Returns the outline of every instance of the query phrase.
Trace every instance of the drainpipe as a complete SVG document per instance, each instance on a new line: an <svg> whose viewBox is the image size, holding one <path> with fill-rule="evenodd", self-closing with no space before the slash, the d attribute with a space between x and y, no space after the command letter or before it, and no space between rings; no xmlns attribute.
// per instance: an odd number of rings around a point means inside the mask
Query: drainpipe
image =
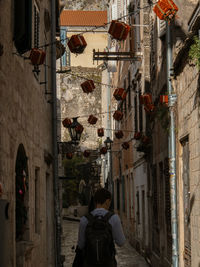
<svg viewBox="0 0 200 267"><path fill-rule="evenodd" d="M54 220L55 226L55 265L56 267L60 267L61 266L60 261L61 241L60 243L61 227L60 211L59 192L58 171L58 161L57 140L57 102L56 81L56 46L55 42L56 32L56 1L51 1L51 44L52 42L51 49L51 74L52 96L53 101L52 106L52 121L53 125L52 126L53 134L52 139L53 137L53 175L54 197L54 202L55 222Z"/></svg>
<svg viewBox="0 0 200 267"><path fill-rule="evenodd" d="M176 96L173 89L171 80L173 75L172 62L172 53L171 30L171 25L167 22L166 21L167 37L167 83L169 103L168 105L169 109L170 123L170 131L168 140L169 154L169 162L170 184L170 189L171 211L171 217L172 239L172 265L173 267L177 267L179 266L178 243L178 231L177 208L177 203L176 170L176 145L175 132L174 109L174 105L176 101Z"/></svg>

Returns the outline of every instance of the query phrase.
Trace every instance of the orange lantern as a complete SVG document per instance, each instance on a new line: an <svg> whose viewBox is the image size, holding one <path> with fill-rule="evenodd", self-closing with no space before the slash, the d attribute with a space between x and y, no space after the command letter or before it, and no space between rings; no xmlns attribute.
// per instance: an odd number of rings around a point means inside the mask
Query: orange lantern
<svg viewBox="0 0 200 267"><path fill-rule="evenodd" d="M113 115L113 118L118 121L122 120L123 116L123 114L120 110L116 110Z"/></svg>
<svg viewBox="0 0 200 267"><path fill-rule="evenodd" d="M116 20L112 20L111 24L109 28L108 33L115 39L119 40L119 41L123 40L127 40L126 39L131 28L131 27L123 22L118 21Z"/></svg>
<svg viewBox="0 0 200 267"><path fill-rule="evenodd" d="M144 108L147 113L151 113L155 110L155 106L153 104L149 104L144 107Z"/></svg>
<svg viewBox="0 0 200 267"><path fill-rule="evenodd" d="M70 127L70 126L72 123L71 119L67 118L65 118L62 122L63 126L66 128Z"/></svg>
<svg viewBox="0 0 200 267"><path fill-rule="evenodd" d="M87 45L87 44L83 36L81 35L72 35L70 39L67 44L71 52L74 53L80 54L83 53L84 50Z"/></svg>
<svg viewBox="0 0 200 267"><path fill-rule="evenodd" d="M94 82L92 80L88 80L84 82L81 84L81 85L83 92L87 93L91 93L95 88Z"/></svg>
<svg viewBox="0 0 200 267"><path fill-rule="evenodd" d="M100 154L101 154L105 155L107 152L107 148L106 147L102 147L100 150Z"/></svg>
<svg viewBox="0 0 200 267"><path fill-rule="evenodd" d="M96 116L90 115L88 119L88 122L93 125L93 124L97 124L96 123L98 119L99 118L94 117Z"/></svg>
<svg viewBox="0 0 200 267"><path fill-rule="evenodd" d="M70 152L66 153L67 160L68 159L72 159L73 157L73 153Z"/></svg>
<svg viewBox="0 0 200 267"><path fill-rule="evenodd" d="M119 100L124 100L125 99L127 94L125 90L126 89L120 88L116 88L118 89L115 89L113 96L114 96L116 100L121 101Z"/></svg>
<svg viewBox="0 0 200 267"><path fill-rule="evenodd" d="M83 132L84 128L81 124L79 124L75 127L75 131L80 134Z"/></svg>
<svg viewBox="0 0 200 267"><path fill-rule="evenodd" d="M143 144L147 145L148 144L150 143L150 138L147 136L143 136L141 140Z"/></svg>
<svg viewBox="0 0 200 267"><path fill-rule="evenodd" d="M143 98L144 105L152 104L152 95L150 94L145 94L144 93Z"/></svg>
<svg viewBox="0 0 200 267"><path fill-rule="evenodd" d="M115 136L118 140L119 139L123 138L124 135L122 131L120 130L116 132L115 131Z"/></svg>
<svg viewBox="0 0 200 267"><path fill-rule="evenodd" d="M42 65L44 62L46 54L45 51L42 50L37 48L33 48L30 53L30 59L32 64L35 65Z"/></svg>
<svg viewBox="0 0 200 267"><path fill-rule="evenodd" d="M134 139L138 140L142 137L142 133L140 132L135 132L134 137Z"/></svg>
<svg viewBox="0 0 200 267"><path fill-rule="evenodd" d="M99 128L97 131L97 133L99 137L103 137L104 135L104 129L103 128Z"/></svg>
<svg viewBox="0 0 200 267"><path fill-rule="evenodd" d="M123 150L124 149L126 150L129 149L130 146L128 142L126 142L122 143Z"/></svg>
<svg viewBox="0 0 200 267"><path fill-rule="evenodd" d="M160 103L163 104L168 104L168 95L160 95Z"/></svg>
<svg viewBox="0 0 200 267"><path fill-rule="evenodd" d="M154 6L153 10L159 18L161 20L170 20L174 18L178 10L178 8L172 0L159 0L155 6Z"/></svg>
<svg viewBox="0 0 200 267"><path fill-rule="evenodd" d="M90 156L90 152L87 150L86 149L83 153L84 157L88 158Z"/></svg>

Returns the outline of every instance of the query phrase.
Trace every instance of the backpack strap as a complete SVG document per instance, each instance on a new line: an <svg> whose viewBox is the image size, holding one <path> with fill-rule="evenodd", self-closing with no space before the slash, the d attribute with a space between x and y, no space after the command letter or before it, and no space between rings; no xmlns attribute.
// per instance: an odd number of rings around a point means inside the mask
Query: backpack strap
<svg viewBox="0 0 200 267"><path fill-rule="evenodd" d="M88 213L88 214L84 216L87 218L88 222L92 222L91 223L95 220L95 216L94 216L90 213Z"/></svg>
<svg viewBox="0 0 200 267"><path fill-rule="evenodd" d="M109 221L109 220L114 214L115 213L109 211L103 216L105 217L103 217L105 221Z"/></svg>

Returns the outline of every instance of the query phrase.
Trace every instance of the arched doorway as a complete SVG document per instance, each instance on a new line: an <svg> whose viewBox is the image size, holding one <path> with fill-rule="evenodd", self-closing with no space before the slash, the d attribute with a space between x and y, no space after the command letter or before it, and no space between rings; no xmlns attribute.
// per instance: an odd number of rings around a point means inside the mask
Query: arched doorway
<svg viewBox="0 0 200 267"><path fill-rule="evenodd" d="M27 192L28 188L28 171L27 158L23 144L20 144L18 148L16 161L15 170L16 178L15 176L16 194L16 208L15 212L16 224L16 241L27 240L28 236L26 235L28 234L26 230L27 229L26 224L27 226L28 212L28 208L27 210L28 204L28 196Z"/></svg>

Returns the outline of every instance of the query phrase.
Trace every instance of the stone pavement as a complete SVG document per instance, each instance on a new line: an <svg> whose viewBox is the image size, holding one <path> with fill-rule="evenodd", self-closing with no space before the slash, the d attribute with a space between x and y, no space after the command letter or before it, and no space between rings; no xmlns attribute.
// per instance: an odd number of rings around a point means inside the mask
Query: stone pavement
<svg viewBox="0 0 200 267"><path fill-rule="evenodd" d="M75 221L63 220L63 228L62 241L61 239L62 245L62 255L65 255L65 258L64 267L71 267L75 254L75 249L77 241L78 231L79 222ZM149 266L141 255L137 253L137 252L127 241L124 246L120 248L116 246L117 252L117 256L116 256L118 264L118 267L147 267Z"/></svg>

